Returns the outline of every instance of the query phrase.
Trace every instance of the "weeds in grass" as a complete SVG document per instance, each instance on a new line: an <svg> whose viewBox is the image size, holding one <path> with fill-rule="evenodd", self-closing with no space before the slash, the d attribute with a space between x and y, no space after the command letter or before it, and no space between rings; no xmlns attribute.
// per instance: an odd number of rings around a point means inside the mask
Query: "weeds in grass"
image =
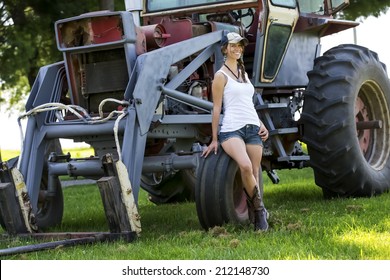
<svg viewBox="0 0 390 280"><path fill-rule="evenodd" d="M311 169L280 171L281 182L275 186L265 177L265 202L270 214L270 231L255 233L251 225L242 226L228 224L205 231L200 225L196 216L195 203L191 202L178 204L156 205L148 201L146 193L141 189L139 199L139 212L141 216L142 234L135 242L128 243L124 241L108 242L82 246L69 247L26 254L22 254L6 257L10 259L31 259L96 260L124 259L143 260L192 259L238 260L255 259L284 260L310 259L321 260L365 260L390 259L390 218L386 209L390 209L390 194L386 193L378 197L370 198L324 200L320 188L314 185ZM90 231L108 231L104 210L98 189L95 185L69 187L64 189L65 210L62 225L51 230L57 232ZM6 239L0 243L1 248L11 247L34 243L34 240Z"/></svg>

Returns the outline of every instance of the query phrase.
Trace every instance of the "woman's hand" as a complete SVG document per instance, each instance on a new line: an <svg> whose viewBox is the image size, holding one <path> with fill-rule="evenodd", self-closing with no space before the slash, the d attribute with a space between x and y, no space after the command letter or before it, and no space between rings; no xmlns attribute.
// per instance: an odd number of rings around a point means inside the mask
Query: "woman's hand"
<svg viewBox="0 0 390 280"><path fill-rule="evenodd" d="M218 142L217 140L213 140L208 147L204 149L201 155L201 156L206 158L210 153L210 152L214 151L214 154L217 154L218 146Z"/></svg>
<svg viewBox="0 0 390 280"><path fill-rule="evenodd" d="M261 124L259 131L259 133L258 133L261 138L263 142L267 140L269 135L269 133L267 129L264 124Z"/></svg>

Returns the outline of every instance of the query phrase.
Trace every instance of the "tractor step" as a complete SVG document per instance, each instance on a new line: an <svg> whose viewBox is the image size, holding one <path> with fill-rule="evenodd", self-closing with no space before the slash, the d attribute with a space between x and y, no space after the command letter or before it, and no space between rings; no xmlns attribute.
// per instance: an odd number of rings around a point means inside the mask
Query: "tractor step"
<svg viewBox="0 0 390 280"><path fill-rule="evenodd" d="M298 128L296 127L293 127L289 128L278 128L271 130L269 130L269 135L271 136L276 135L289 134L293 134L298 133Z"/></svg>
<svg viewBox="0 0 390 280"><path fill-rule="evenodd" d="M286 103L265 103L257 105L255 107L256 110L273 109L287 108L288 104Z"/></svg>

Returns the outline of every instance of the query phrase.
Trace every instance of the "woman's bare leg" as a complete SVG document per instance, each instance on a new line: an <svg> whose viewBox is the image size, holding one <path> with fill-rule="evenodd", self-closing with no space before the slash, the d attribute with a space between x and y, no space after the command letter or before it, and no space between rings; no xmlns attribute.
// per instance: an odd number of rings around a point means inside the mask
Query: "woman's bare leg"
<svg viewBox="0 0 390 280"><path fill-rule="evenodd" d="M247 147L242 139L236 137L232 137L222 143L222 147L227 154L238 164L240 170L243 183L244 187L248 194L252 195L255 187L257 184L256 176L255 178L253 171L253 167L251 159L247 152Z"/></svg>

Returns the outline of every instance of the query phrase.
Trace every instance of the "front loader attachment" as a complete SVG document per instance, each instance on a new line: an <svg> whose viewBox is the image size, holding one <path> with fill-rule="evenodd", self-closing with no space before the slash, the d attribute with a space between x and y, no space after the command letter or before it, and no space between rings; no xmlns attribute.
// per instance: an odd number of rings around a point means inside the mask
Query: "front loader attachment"
<svg viewBox="0 0 390 280"><path fill-rule="evenodd" d="M57 248L59 246L71 246L89 244L100 242L113 241L121 239L131 243L141 232L141 225L137 207L134 199L133 192L126 169L122 162L113 158L109 153L103 158L104 176L97 182L103 203L110 232L49 233L40 233L35 219L35 215L32 210L26 186L23 181L23 177L16 167L10 167L7 162L1 162L0 175L0 224L9 234L2 237L18 237L24 239L51 240L50 241L37 244L9 248L0 250L0 256L4 256Z"/></svg>

